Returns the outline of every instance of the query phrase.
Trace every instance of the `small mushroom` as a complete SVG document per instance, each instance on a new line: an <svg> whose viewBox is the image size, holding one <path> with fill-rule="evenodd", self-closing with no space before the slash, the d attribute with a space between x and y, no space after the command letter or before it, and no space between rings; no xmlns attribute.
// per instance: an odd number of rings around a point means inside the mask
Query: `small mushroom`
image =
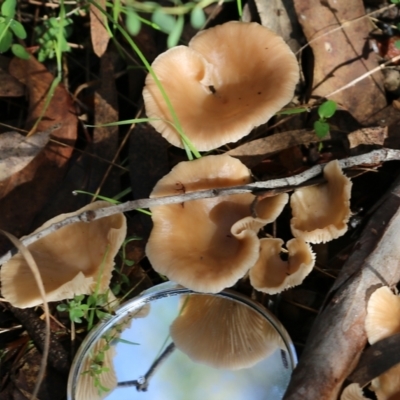
<svg viewBox="0 0 400 400"><path fill-rule="evenodd" d="M208 295L194 294L183 298L183 305L181 313L173 322L170 328L170 335L177 348L187 355L192 361L208 365L212 367L233 370L251 367L269 356L278 349L284 349L282 340L273 326L264 318L255 311L244 305L224 298Z"/></svg>
<svg viewBox="0 0 400 400"><path fill-rule="evenodd" d="M343 391L341 395L340 400L367 400L367 399L363 394L362 390L360 387L358 383L353 383L349 385L343 390Z"/></svg>
<svg viewBox="0 0 400 400"><path fill-rule="evenodd" d="M350 201L352 182L342 172L336 159L328 163L324 169L324 177L328 183L296 189L294 193L291 197L291 205L293 217L291 221L291 230L293 235L310 243L324 243L339 237L343 235L347 230L347 224L351 215L350 206Z"/></svg>
<svg viewBox="0 0 400 400"><path fill-rule="evenodd" d="M196 148L201 151L207 151L221 146L229 142L235 142L250 133L253 128L267 122L271 117L292 99L299 76L298 64L296 58L283 39L270 30L256 23L248 23L232 21L200 32L192 38L188 46L177 46L158 56L152 64L153 69L164 89L185 133ZM170 111L153 77L149 73L143 93L147 117L157 119L150 122L172 145L183 148L180 136L174 126Z"/></svg>
<svg viewBox="0 0 400 400"><path fill-rule="evenodd" d="M235 284L237 280L243 277L256 262L259 256L259 241L257 234L262 226L275 220L288 200L287 194L283 194L261 200L255 210L260 213L256 218L251 216L251 205L255 198L252 194L238 194L234 195L190 201L180 204L173 204L151 207L153 226L146 248L146 253L154 269L174 281L190 289L201 292L215 293ZM157 197L208 189L242 185L251 181L249 170L238 160L226 155L204 157L193 161L180 163L168 174L159 181L152 192L151 197Z"/></svg>
<svg viewBox="0 0 400 400"><path fill-rule="evenodd" d="M99 294L108 289L114 263L114 258L126 235L126 220L124 215L121 213L89 222L81 222L65 226L31 244L28 248L37 263L47 296L47 301L57 301L72 298L76 295L92 293L98 283ZM2 296L15 307L24 308L36 306L42 303L39 291L33 281L32 273L22 255L18 253L2 266L0 274L2 289ZM88 205L73 213L63 214L49 220L39 228L35 232L68 218L86 211L107 207L110 203L99 201Z"/></svg>
<svg viewBox="0 0 400 400"><path fill-rule="evenodd" d="M280 256L282 250L283 240L267 238L260 240L261 249L259 259L255 265L249 270L250 282L255 289L269 294L276 294L291 287L301 284L304 279L311 271L315 263L315 256L308 244L301 239L293 239L287 242L288 256L288 261L283 261Z"/></svg>
<svg viewBox="0 0 400 400"><path fill-rule="evenodd" d="M365 322L365 327L369 343L373 344L378 341L400 332L400 297L393 294L389 288L385 286L376 290L371 296L367 305L367 314ZM397 364L386 372L373 380L371 383L371 388L376 393L378 400L393 400L400 399L400 364Z"/></svg>
<svg viewBox="0 0 400 400"><path fill-rule="evenodd" d="M380 340L400 332L400 297L395 295L386 285L374 291L371 296L368 302L367 309L367 315L365 321L365 327L369 343L373 344Z"/></svg>

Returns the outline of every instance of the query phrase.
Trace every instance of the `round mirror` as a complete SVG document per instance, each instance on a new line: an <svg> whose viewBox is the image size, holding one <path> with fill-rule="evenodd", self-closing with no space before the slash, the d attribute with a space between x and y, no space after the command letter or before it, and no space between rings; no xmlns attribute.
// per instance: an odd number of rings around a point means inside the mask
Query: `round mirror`
<svg viewBox="0 0 400 400"><path fill-rule="evenodd" d="M120 307L113 317L101 323L89 333L76 355L70 374L68 386L68 400L79 400L105 399L110 400L188 400L222 400L252 400L271 399L278 400L282 398L297 360L291 340L282 326L268 310L240 294L227 290L217 294L199 294L170 282L154 287Z"/></svg>

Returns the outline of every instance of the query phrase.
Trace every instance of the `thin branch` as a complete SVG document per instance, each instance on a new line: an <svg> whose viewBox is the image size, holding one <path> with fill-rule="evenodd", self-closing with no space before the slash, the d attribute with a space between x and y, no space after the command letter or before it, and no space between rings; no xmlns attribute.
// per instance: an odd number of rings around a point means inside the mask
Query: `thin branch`
<svg viewBox="0 0 400 400"><path fill-rule="evenodd" d="M182 203L188 201L238 194L249 193L257 194L259 192L271 190L274 194L276 189L280 189L291 190L322 173L325 164L321 164L314 166L300 174L284 178L272 180L256 182L245 185L223 188L218 188L182 194L178 195L130 201L117 205L96 210L87 211L73 217L69 217L42 230L25 237L21 242L27 246L55 231L65 226L78 222L88 222L119 213L138 209L139 208L148 208L161 205ZM338 161L341 168L348 168L363 165L375 165L383 162L390 161L400 160L400 150L387 149L383 148L365 154L344 159ZM9 260L15 252L12 250L0 257L0 265Z"/></svg>
<svg viewBox="0 0 400 400"><path fill-rule="evenodd" d="M151 378L155 373L158 368L166 359L166 358L170 356L176 348L174 342L171 342L165 349L161 354L152 364L149 369L143 377L137 380L131 381L118 382L118 387L128 387L135 386L138 391L147 391Z"/></svg>

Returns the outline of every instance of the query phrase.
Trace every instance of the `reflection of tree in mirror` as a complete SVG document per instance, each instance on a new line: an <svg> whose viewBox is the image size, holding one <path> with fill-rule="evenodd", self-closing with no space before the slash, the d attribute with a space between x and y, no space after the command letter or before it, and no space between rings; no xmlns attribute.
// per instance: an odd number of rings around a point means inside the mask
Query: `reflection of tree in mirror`
<svg viewBox="0 0 400 400"><path fill-rule="evenodd" d="M174 351L176 347L172 341L165 349L154 361L144 376L132 381L118 382L118 387L128 387L135 386L138 391L147 391L150 381L151 377L156 373L157 369L168 357Z"/></svg>

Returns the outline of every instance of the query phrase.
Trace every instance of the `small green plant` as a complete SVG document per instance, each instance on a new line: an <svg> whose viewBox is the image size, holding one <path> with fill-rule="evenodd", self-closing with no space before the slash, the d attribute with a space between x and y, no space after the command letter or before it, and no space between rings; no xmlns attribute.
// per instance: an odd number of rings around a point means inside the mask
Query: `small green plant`
<svg viewBox="0 0 400 400"><path fill-rule="evenodd" d="M54 58L59 54L70 51L70 47L67 42L67 38L71 32L72 18L55 17L51 17L43 21L43 23L35 28L35 32L38 37L37 41L39 45L38 60L43 63L45 60Z"/></svg>
<svg viewBox="0 0 400 400"><path fill-rule="evenodd" d="M14 36L20 39L25 39L27 36L26 30L22 24L14 18L16 13L16 7L17 3L16 0L6 0L1 4L0 25L0 53L3 53L9 50L10 48L14 55L20 58L24 59L28 59L30 55L22 45L13 42L14 40Z"/></svg>
<svg viewBox="0 0 400 400"><path fill-rule="evenodd" d="M120 252L120 256L122 260L121 266L119 267L116 266L114 270L118 276L118 280L112 287L112 291L115 296L117 296L121 293L122 285L129 285L130 281L128 277L124 272L124 266L130 267L134 265L134 261L127 259L126 252L126 245L130 242L136 240L140 240L143 238L137 237L130 237L125 240L121 248Z"/></svg>
<svg viewBox="0 0 400 400"><path fill-rule="evenodd" d="M83 295L78 295L73 298L75 299L70 300L66 303L59 304L56 309L61 312L68 312L70 320L75 323L82 323L82 318L86 318L86 316L89 306L82 302L86 296Z"/></svg>
<svg viewBox="0 0 400 400"><path fill-rule="evenodd" d="M314 122L314 129L317 137L321 139L328 135L330 128L329 124L326 120L330 118L335 114L337 107L337 103L331 100L328 100L320 105L318 109L319 120Z"/></svg>
<svg viewBox="0 0 400 400"><path fill-rule="evenodd" d="M142 23L149 25L153 28L162 31L168 35L167 43L168 47L173 47L177 45L181 37L184 26L184 19L185 15L190 15L190 22L193 28L200 29L206 24L206 17L204 9L210 5L219 1L217 0L196 0L185 3L176 0L174 6L163 6L151 1L143 1L145 2L134 1L129 3L125 6L121 5L121 1L116 1L112 4L106 4L112 6L114 22L116 24L121 13L126 15L125 24L130 34L134 36L140 31ZM142 14L150 14L150 20L141 17Z"/></svg>
<svg viewBox="0 0 400 400"><path fill-rule="evenodd" d="M126 325L125 321L124 321L116 325L102 336L104 343L100 348L96 348L95 352L92 351L90 355L90 361L89 368L81 373L81 375L89 375L93 379L93 383L95 387L98 391L99 397L106 393L110 391L110 389L102 385L101 380L101 375L106 372L110 371L110 367L105 364L105 360L106 352L110 350L111 347L114 343L119 342L131 345L137 345L139 344L120 338L119 336Z"/></svg>

